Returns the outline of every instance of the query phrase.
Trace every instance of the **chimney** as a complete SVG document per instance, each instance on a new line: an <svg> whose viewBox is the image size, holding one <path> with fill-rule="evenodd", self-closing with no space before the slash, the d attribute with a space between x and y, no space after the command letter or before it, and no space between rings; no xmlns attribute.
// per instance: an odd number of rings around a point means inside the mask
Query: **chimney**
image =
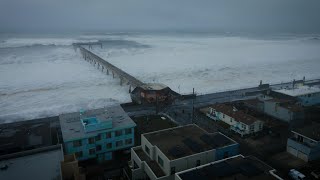
<svg viewBox="0 0 320 180"><path fill-rule="evenodd" d="M262 84L262 80L260 80L260 87Z"/></svg>

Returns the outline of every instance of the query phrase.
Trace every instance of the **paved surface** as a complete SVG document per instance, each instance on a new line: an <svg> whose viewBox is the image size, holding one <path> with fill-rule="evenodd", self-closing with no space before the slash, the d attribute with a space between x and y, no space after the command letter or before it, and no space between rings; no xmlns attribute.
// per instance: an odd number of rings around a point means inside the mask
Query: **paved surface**
<svg viewBox="0 0 320 180"><path fill-rule="evenodd" d="M251 87L253 88L248 88L231 91L220 92L208 94L197 96L193 98L182 100L177 100L171 105L160 110L169 115L182 125L192 123L196 117L192 115L193 109L204 107L212 104L229 102L239 100L251 99L256 97L260 92L267 90L268 89L261 89L257 87ZM270 85L270 89L278 89L293 85L292 82L285 83ZM320 85L320 79L316 79L314 80L306 81L305 84L310 84L314 85L316 84Z"/></svg>

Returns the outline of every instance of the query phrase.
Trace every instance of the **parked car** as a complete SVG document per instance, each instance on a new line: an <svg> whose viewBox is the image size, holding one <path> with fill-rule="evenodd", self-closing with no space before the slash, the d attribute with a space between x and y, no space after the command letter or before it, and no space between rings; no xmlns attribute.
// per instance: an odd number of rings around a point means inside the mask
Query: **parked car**
<svg viewBox="0 0 320 180"><path fill-rule="evenodd" d="M298 171L294 169L291 169L288 174L293 180L305 180L306 178L306 176Z"/></svg>

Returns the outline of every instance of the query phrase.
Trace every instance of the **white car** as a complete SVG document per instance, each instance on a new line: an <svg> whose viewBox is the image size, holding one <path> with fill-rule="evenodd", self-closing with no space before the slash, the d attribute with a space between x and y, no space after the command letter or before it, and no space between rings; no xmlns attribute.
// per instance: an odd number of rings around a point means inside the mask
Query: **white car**
<svg viewBox="0 0 320 180"><path fill-rule="evenodd" d="M306 178L306 176L298 171L294 169L291 169L288 174L292 179L297 180L305 180Z"/></svg>

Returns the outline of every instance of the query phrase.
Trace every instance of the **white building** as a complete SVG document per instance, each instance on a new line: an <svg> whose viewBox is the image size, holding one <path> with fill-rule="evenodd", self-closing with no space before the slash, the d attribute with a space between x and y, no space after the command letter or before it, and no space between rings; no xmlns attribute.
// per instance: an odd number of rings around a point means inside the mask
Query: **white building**
<svg viewBox="0 0 320 180"><path fill-rule="evenodd" d="M304 106L309 106L317 104L320 104L320 88L315 86L299 85L301 86L293 86L293 88L287 88L273 91L280 93L293 97L297 98L298 101Z"/></svg>
<svg viewBox="0 0 320 180"><path fill-rule="evenodd" d="M263 121L260 120L240 110L237 110L236 108L229 105L221 104L217 104L200 110L203 112L209 117L213 119L218 121L218 120L222 121L227 124L230 125L230 129L238 133L242 136L250 134L260 132L263 128Z"/></svg>
<svg viewBox="0 0 320 180"><path fill-rule="evenodd" d="M128 178L133 180L137 179L168 180L173 180L175 173L188 169L236 155L238 154L238 149L239 145L233 140L218 132L210 134L205 131L196 125L187 125L148 133L141 135L141 146L138 146L131 149L131 168L124 171Z"/></svg>

